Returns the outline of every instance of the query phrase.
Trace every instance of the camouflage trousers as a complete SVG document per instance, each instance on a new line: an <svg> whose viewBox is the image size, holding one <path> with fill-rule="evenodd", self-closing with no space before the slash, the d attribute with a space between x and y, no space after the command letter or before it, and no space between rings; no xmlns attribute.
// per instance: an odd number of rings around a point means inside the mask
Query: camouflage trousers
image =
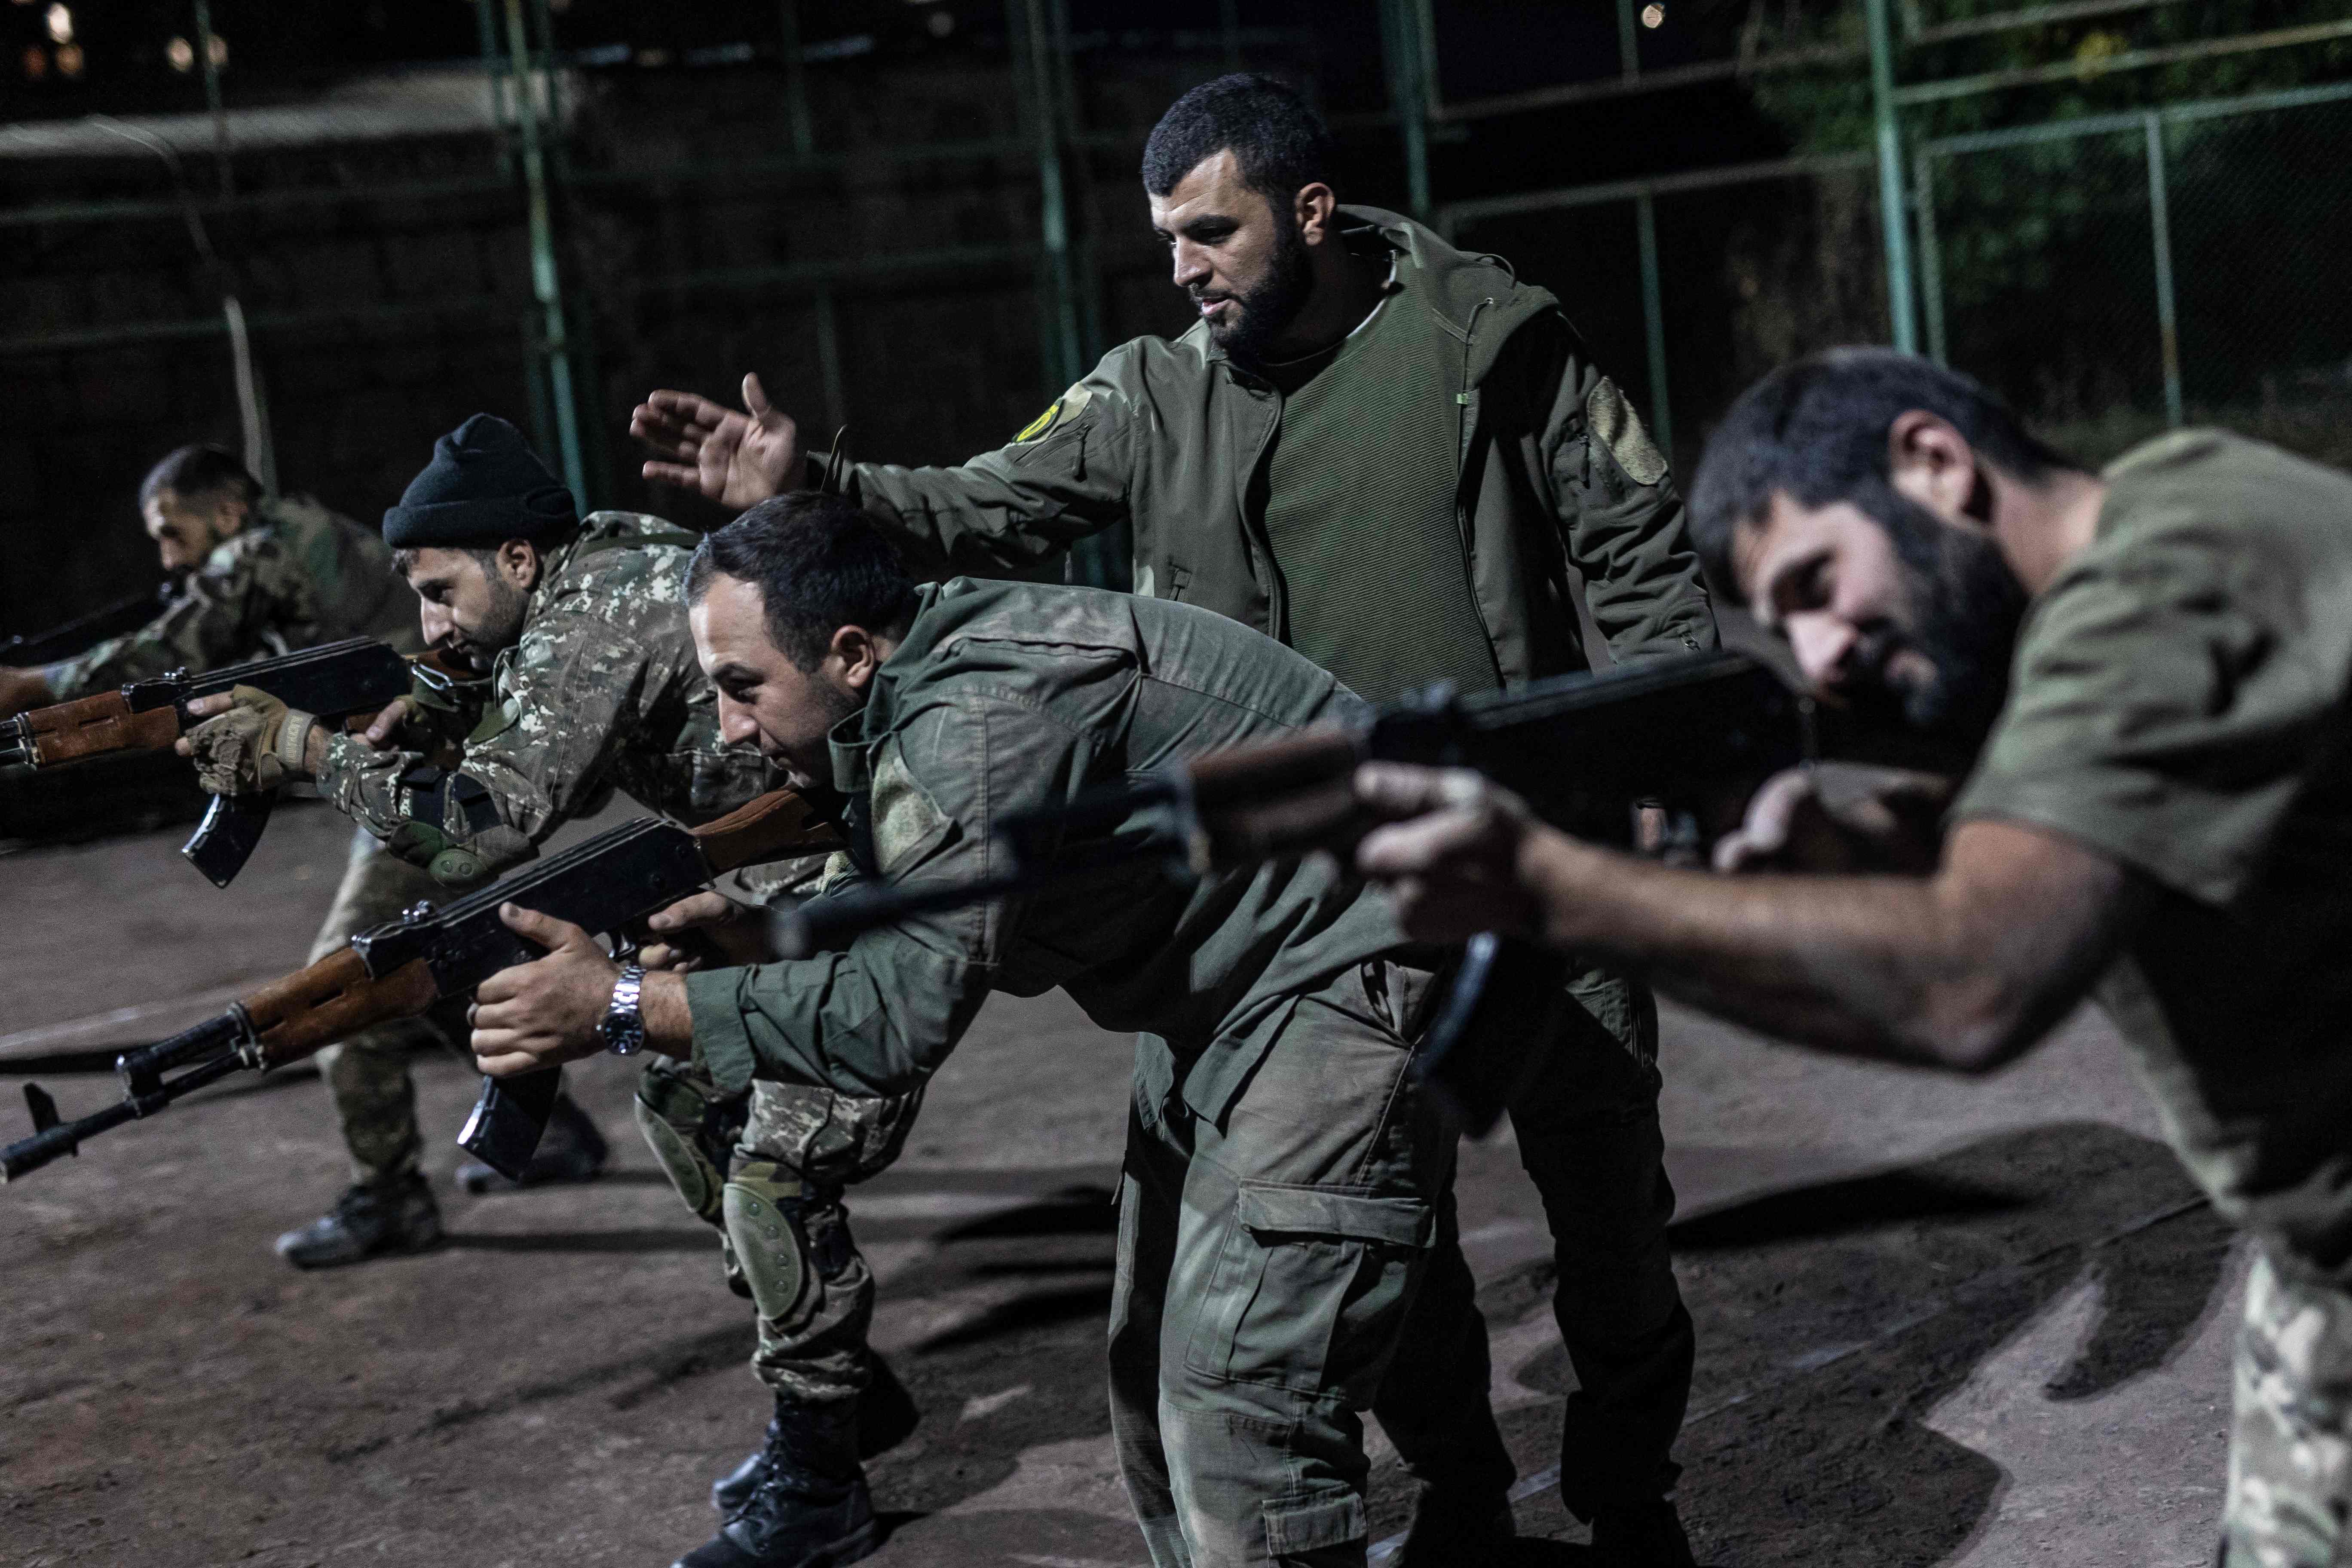
<svg viewBox="0 0 2352 1568"><path fill-rule="evenodd" d="M2235 1352L2234 1415L2221 1563L2226 1568L2326 1568L2352 1563L2352 1290L2284 1277L2258 1249L2249 1279L2246 1313Z"/></svg>
<svg viewBox="0 0 2352 1568"><path fill-rule="evenodd" d="M725 1097L700 1067L656 1057L641 1080L635 1110L640 1128L688 1207L719 1232L728 1285L754 1302L758 1336L752 1368L760 1380L781 1398L808 1405L856 1398L869 1381L868 1335L875 1299L875 1280L852 1236L843 1189L886 1168L898 1157L921 1104L921 1092L889 1098L848 1096L814 1086L761 1081L743 1096Z"/></svg>
<svg viewBox="0 0 2352 1568"><path fill-rule="evenodd" d="M355 1184L373 1186L416 1171L422 1148L406 1057L420 1044L436 1043L463 1054L462 1005L417 1018L394 1021L365 1029L322 1049L315 1058L339 1119ZM354 835L341 883L309 956L312 962L343 946L352 935L393 919L418 900L448 896L424 870L394 857L375 837L362 830Z"/></svg>

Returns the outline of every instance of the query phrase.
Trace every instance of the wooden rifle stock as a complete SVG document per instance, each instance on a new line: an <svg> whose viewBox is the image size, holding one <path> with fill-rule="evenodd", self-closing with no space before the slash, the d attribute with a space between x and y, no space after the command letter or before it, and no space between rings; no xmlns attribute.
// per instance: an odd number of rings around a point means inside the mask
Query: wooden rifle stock
<svg viewBox="0 0 2352 1568"><path fill-rule="evenodd" d="M842 837L820 806L788 790L772 793L697 830L647 818L622 825L438 910L423 904L297 972L247 993L223 1013L165 1041L124 1053L117 1063L127 1090L122 1101L69 1123L59 1120L53 1101L36 1086L26 1085L35 1135L0 1151L0 1181L11 1180L78 1150L80 1141L132 1120L157 1113L182 1096L234 1070L284 1067L368 1026L417 1015L444 996L465 994L492 972L538 956L532 945L503 925L496 911L508 900L596 930L617 932L719 874L759 862L839 847ZM552 1069L509 1080L486 1080L485 1099L467 1128L467 1146L509 1173L529 1158L555 1093Z"/></svg>

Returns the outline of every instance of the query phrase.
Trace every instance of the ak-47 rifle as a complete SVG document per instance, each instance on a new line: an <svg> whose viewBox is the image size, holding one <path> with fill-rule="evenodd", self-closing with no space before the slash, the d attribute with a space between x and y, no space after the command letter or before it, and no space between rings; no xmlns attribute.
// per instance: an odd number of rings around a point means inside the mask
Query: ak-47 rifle
<svg viewBox="0 0 2352 1568"><path fill-rule="evenodd" d="M622 824L439 909L421 903L394 921L352 937L347 946L235 1002L221 1016L117 1058L126 1094L120 1102L71 1122L61 1121L53 1100L35 1084L25 1087L36 1130L34 1136L0 1150L0 1182L12 1181L66 1154L100 1131L159 1112L182 1097L234 1071L284 1067L362 1027L422 1013L437 1000L468 994L491 973L541 957L540 950L503 924L498 910L507 901L613 937L618 945L636 922L727 871L765 861L837 847L842 841L830 821L796 791L780 789L697 829L650 816ZM505 1175L518 1176L531 1157L560 1086L560 1067L499 1079L488 1079L458 1142Z"/></svg>
<svg viewBox="0 0 2352 1568"><path fill-rule="evenodd" d="M392 700L409 693L416 671L435 669L423 659L413 661L383 644L361 637L287 655L228 666L194 676L182 669L107 692L0 719L0 766L59 767L117 752L168 750L194 722L189 703L242 684L255 687L326 721L362 723ZM247 862L265 830L276 801L274 794L215 796L181 853L218 887L226 887Z"/></svg>
<svg viewBox="0 0 2352 1568"><path fill-rule="evenodd" d="M157 591L134 595L75 617L42 632L15 635L0 642L0 665L38 665L73 656L104 639L142 626L170 604L176 585L167 581Z"/></svg>
<svg viewBox="0 0 2352 1568"><path fill-rule="evenodd" d="M1196 871L1347 844L1365 827L1353 798L1352 775L1361 763L1377 760L1475 768L1521 795L1544 819L1599 837L1625 840L1636 803L1702 806L1731 787L1822 754L1824 711L1763 665L1732 653L1650 658L1607 673L1551 678L1503 691L1460 697L1444 686L1353 723L1197 756L1150 776L1088 790L1062 807L1025 814L1000 826L1012 869L977 881L856 888L804 904L780 923L779 943L789 956L839 946L862 931L923 912L1054 888L1099 870L1111 855L1087 844L1148 805L1166 808L1162 832L1117 852L1117 858L1182 859ZM1416 1060L1422 1075L1474 1135L1485 1132L1539 1058L1528 1045L1546 1037L1561 997L1565 960L1531 944L1487 934L1472 940Z"/></svg>

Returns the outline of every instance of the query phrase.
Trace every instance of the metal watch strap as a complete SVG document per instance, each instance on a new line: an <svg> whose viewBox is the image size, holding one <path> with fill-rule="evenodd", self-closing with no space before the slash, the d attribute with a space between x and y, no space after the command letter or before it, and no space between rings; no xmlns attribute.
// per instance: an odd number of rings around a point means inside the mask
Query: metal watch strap
<svg viewBox="0 0 2352 1568"><path fill-rule="evenodd" d="M640 1005L642 984L646 971L641 964L625 964L619 973L602 1027L608 1049L614 1055L627 1056L645 1048L646 1037Z"/></svg>

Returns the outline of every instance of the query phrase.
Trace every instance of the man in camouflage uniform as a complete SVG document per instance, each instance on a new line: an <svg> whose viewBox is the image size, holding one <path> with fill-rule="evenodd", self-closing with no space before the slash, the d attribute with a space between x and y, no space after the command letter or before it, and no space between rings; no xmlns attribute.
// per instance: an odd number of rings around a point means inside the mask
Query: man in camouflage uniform
<svg viewBox="0 0 2352 1568"><path fill-rule="evenodd" d="M2352 477L2213 429L2162 437L2093 473L2044 447L1973 381L1890 350L1843 350L1784 368L1745 395L1712 438L1695 494L1696 532L1722 582L1787 637L1810 678L1850 705L1940 739L1965 773L1939 843L1909 843L1916 810L1831 808L1802 771L1769 784L1717 859L1727 867L1933 868L1929 875L1714 877L1638 863L1543 828L1471 775L1367 769L1361 791L1391 815L1418 815L1365 844L1362 864L1395 883L1415 931L1435 941L1472 925L1517 926L1564 947L1643 962L1663 984L1751 1028L1843 1053L1983 1074L2021 1057L2089 994L2103 1004L2137 1058L2171 1142L2193 1177L2257 1246L2235 1373L2236 1409L2221 1561L2230 1568L2333 1568L2352 1559Z"/></svg>
<svg viewBox="0 0 2352 1568"><path fill-rule="evenodd" d="M89 695L184 668L195 672L363 635L413 652L419 645L415 600L388 571L389 552L375 534L307 497L266 497L236 457L215 446L189 446L173 451L152 468L141 486L140 509L165 571L184 575L156 618L135 631L107 639L80 654L37 668L0 668L0 717Z"/></svg>
<svg viewBox="0 0 2352 1568"><path fill-rule="evenodd" d="M478 415L437 444L436 459L385 517L384 536L423 606L423 627L435 646L491 675L491 702L454 770L310 729L296 768L435 892L476 885L528 858L564 822L602 809L614 791L690 825L718 817L782 782L756 751L720 739L714 691L697 663L682 596L693 535L646 515L604 510L577 521L569 496L504 421ZM779 1391L836 1395L883 1378L874 1443L910 1420L902 1392L863 1350L874 1285L861 1260L845 1250L836 1184L819 1192L756 1156L730 1175L730 1143L745 1113L742 1088L719 1095L705 1074L654 1058L638 1088L637 1121L690 1208L723 1234L730 1285L759 1299L762 1281L814 1248L825 1284L788 1323L764 1313L756 1372ZM366 1088L386 1132L366 1210L320 1226L400 1236L429 1212L430 1194L415 1173L419 1139L404 1069L396 1058L377 1063ZM787 1108L772 1108L753 1129L759 1149L790 1149L804 1167L841 1181L896 1153L913 1108L845 1100L823 1126L800 1125ZM188 737L209 788L250 788L301 717L254 693Z"/></svg>
<svg viewBox="0 0 2352 1568"><path fill-rule="evenodd" d="M1188 886L1114 864L1047 892L909 917L804 961L672 974L619 969L578 929L520 910L508 921L551 953L480 986L473 1045L487 1071L506 1072L601 1049L616 1007L620 1038L692 1060L722 1085L820 1082L850 1096L909 1095L939 1067L994 989L1031 996L1060 985L1101 1024L1141 1030L1124 1173L1109 1359L1114 1435L1152 1561L1162 1568L1331 1567L1365 1561L1367 1461L1359 1418L1388 1365L1435 1238L1454 1152L1406 1070L1433 987L1434 951L1401 948L1389 910L1327 861L1217 871ZM801 493L763 502L709 539L689 580L697 643L719 689L727 734L751 734L798 780L842 790L856 869L893 883L958 884L999 868L994 836L1009 816L1222 745L1273 739L1364 710L1326 671L1229 619L1194 607L1072 587L959 581L916 589L879 531L842 497ZM793 1568L853 1562L874 1549L877 1529L853 1447L850 1401L780 1403L760 1493L679 1568ZM1073 859L1143 836L1152 806L1069 846ZM764 1287L783 1302L809 1288L807 1261Z"/></svg>
<svg viewBox="0 0 2352 1568"><path fill-rule="evenodd" d="M142 512L166 570L186 574L161 613L148 626L37 669L0 669L0 712L76 698L182 668L199 671L357 636L370 636L409 652L421 647L417 600L392 568L391 552L377 534L304 497L267 497L234 455L215 447L192 446L174 451L151 470L140 490ZM403 1109L388 1105L376 1083L390 1062L405 1094L404 1054L423 1043L452 1044L448 1031L418 1018L375 1026L319 1052L319 1068L332 1094L352 1160L354 1183L364 1186L399 1162ZM356 834L341 884L309 955L315 960L435 890L430 879ZM300 1231L279 1239L279 1251L302 1267L354 1260L365 1251L307 1245ZM426 1245L438 1237L437 1219L428 1219L409 1233L413 1245ZM449 698L420 683L419 705L446 706ZM371 733L383 739L392 727L381 721Z"/></svg>
<svg viewBox="0 0 2352 1568"><path fill-rule="evenodd" d="M1212 608L1293 647L1369 700L1387 700L1442 679L1474 692L1586 667L1573 597L1579 587L1618 660L1714 647L1715 624L1666 463L1619 388L1592 363L1554 296L1396 213L1336 205L1326 131L1292 91L1263 76L1223 77L1183 95L1151 133L1142 170L1155 228L1202 319L1176 342L1143 337L1115 349L1006 447L955 467L916 468L809 457L747 377L751 418L688 394L655 393L634 425L664 456L645 471L737 506L819 479L877 514L919 559L979 574L1026 573L1055 551L1123 521L1132 528L1134 592ZM1593 1521L1598 1562L1667 1568L1690 1562L1668 1495L1679 1472L1669 1458L1687 1394L1694 1344L1664 1242L1674 1198L1662 1166L1654 1012L1645 991L1620 972L1582 965L1568 983L1575 1012L1510 1110L1521 1160L1543 1200L1559 1268L1553 1310L1580 1378L1562 1419L1561 1491L1572 1512ZM1486 1406L1488 1349L1449 1202L1409 1338L1421 1349L1400 1363L1375 1408L1422 1487L1402 1564L1447 1561L1512 1533L1507 1491L1517 1473Z"/></svg>

